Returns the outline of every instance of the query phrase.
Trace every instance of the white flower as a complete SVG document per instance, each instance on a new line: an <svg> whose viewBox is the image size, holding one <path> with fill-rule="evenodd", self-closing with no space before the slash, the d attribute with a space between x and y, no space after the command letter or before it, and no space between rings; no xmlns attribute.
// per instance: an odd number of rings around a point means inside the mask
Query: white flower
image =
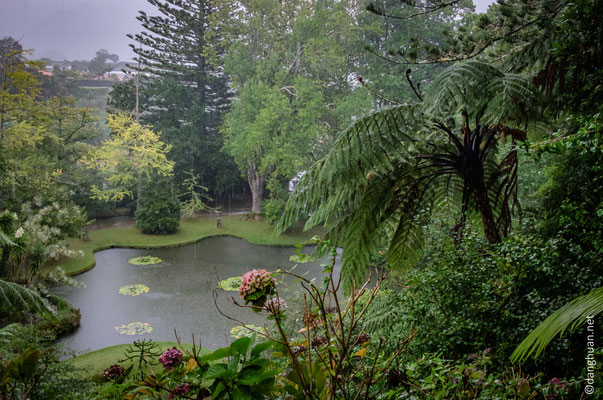
<svg viewBox="0 0 603 400"><path fill-rule="evenodd" d="M17 239L22 237L25 232L23 228L21 227L20 227L16 230L15 234L15 238L17 238Z"/></svg>

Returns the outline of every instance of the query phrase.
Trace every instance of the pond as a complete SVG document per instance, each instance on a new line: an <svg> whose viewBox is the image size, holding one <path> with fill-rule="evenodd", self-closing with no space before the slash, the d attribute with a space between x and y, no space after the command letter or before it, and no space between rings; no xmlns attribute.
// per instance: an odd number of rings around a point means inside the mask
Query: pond
<svg viewBox="0 0 603 400"><path fill-rule="evenodd" d="M120 344L131 343L135 340L145 338L161 341L175 341L174 328L185 343L191 341L192 333L202 347L213 349L232 341L229 331L238 324L221 315L214 304L213 293L219 281L235 276L240 276L254 268L264 268L272 272L278 267L291 268L296 264L288 260L295 253L295 248L255 245L238 238L222 236L206 238L195 244L180 247L157 249L110 249L96 253L96 266L91 270L75 277L85 284L86 288L66 287L55 288L53 292L65 298L82 312L81 325L75 332L61 339L65 349L80 353ZM265 317L234 305L228 300L233 296L239 301L238 292L218 290L218 305L223 312L246 323L261 326L266 323ZM279 286L285 301L291 306L301 298L297 293L295 279L288 277ZM296 273L312 277L321 276L321 262L298 264ZM149 255L158 257L163 261L155 265L132 265L128 261L133 258ZM149 290L134 296L120 294L120 288L140 284L145 285ZM141 334L127 331L127 324L141 322L137 328L142 332L152 330ZM307 247L304 252L309 253L313 250Z"/></svg>

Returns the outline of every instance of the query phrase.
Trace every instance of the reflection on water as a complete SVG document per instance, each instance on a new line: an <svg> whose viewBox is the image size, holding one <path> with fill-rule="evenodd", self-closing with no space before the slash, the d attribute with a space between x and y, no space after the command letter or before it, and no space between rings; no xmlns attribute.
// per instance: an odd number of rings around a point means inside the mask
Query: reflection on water
<svg viewBox="0 0 603 400"><path fill-rule="evenodd" d="M135 339L147 338L159 341L175 341L174 328L183 341L189 342L193 333L204 348L224 347L226 340L232 341L229 336L230 329L237 324L220 315L214 304L213 293L218 281L234 276L239 276L254 268L264 268L270 271L278 267L291 268L296 264L289 262L289 257L294 254L296 248L253 245L243 240L231 237L211 237L189 246L151 250L145 249L110 249L96 253L96 268L75 277L86 284L86 288L60 287L53 290L56 294L65 297L82 313L81 326L72 334L62 339L66 348L80 353L119 344L130 343ZM225 313L244 322L260 326L265 323L264 318L248 309L242 309L231 304L228 299L233 296L238 299L238 293L219 290L218 304ZM134 322L149 323L153 329L150 333L129 336L118 332L115 328ZM301 298L294 292L295 281L289 277L279 284L284 298L290 306ZM320 262L297 265L296 273L318 278L322 269ZM160 265L136 266L128 263L129 258L150 255L160 257L163 261ZM149 287L149 291L136 296L119 295L119 288L130 284L143 284Z"/></svg>

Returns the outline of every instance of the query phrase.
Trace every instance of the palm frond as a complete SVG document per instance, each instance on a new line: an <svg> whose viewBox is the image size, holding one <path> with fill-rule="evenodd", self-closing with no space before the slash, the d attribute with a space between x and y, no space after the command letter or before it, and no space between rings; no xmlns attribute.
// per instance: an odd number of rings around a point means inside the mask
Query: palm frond
<svg viewBox="0 0 603 400"><path fill-rule="evenodd" d="M522 362L533 354L536 358L543 352L546 347L557 335L562 336L569 326L571 332L584 323L589 317L591 318L603 312L603 287L592 290L588 294L579 297L562 307L549 316L528 335L516 349L511 356L512 362Z"/></svg>

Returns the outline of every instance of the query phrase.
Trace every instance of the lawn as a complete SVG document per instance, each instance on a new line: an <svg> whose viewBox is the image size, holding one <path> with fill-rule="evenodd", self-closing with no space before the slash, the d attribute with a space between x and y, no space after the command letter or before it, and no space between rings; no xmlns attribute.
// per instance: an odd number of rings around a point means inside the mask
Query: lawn
<svg viewBox="0 0 603 400"><path fill-rule="evenodd" d="M131 344L124 344L109 347L94 351L72 358L66 360L67 362L84 371L86 375L93 375L102 373L104 369L114 364L119 364L125 368L129 367L132 363L128 362L118 362L124 358L124 352ZM161 352L173 347L181 348L176 342L156 342L159 346ZM182 346L191 353L192 351L192 344L187 344L183 343ZM206 354L208 350L197 347L197 350L202 354ZM138 368L135 364L133 372L137 374ZM160 371L161 366L156 367Z"/></svg>
<svg viewBox="0 0 603 400"><path fill-rule="evenodd" d="M115 247L140 248L176 247L196 242L206 237L218 235L230 235L242 238L254 244L275 245L294 245L304 242L321 231L316 229L306 232L297 229L285 234L277 236L273 235L273 226L263 221L242 221L242 215L222 216L222 228L217 228L215 218L200 218L181 221L180 229L176 233L169 235L149 235L141 233L135 226L106 228L89 232L89 242L78 239L68 239L68 245L73 250L81 250L84 255L73 258L63 259L49 264L46 268L53 268L60 265L69 275L75 275L86 271L94 267L95 263L94 252Z"/></svg>

